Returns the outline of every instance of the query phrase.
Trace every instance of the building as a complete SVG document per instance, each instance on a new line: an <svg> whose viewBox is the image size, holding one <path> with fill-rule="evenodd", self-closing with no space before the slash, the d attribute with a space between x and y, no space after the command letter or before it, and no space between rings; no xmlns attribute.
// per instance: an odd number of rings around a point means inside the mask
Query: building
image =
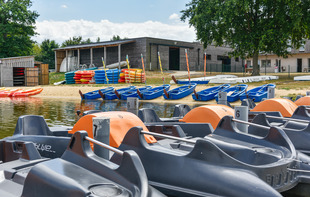
<svg viewBox="0 0 310 197"><path fill-rule="evenodd" d="M185 54L185 48L188 52L188 55L190 70L195 71L200 71L204 70L204 53L207 52L207 71L224 71L226 72L237 71L241 72L243 67L243 61L238 58L230 58L228 55L231 49L227 47L221 47L209 46L206 52L200 42L187 42L146 37L145 37L115 41L111 41L85 44L71 46L55 49L55 66L56 72L64 72L78 69L82 65L102 67L102 57L106 65L112 64L126 60L126 55L128 55L131 67L136 68L142 68L141 57L142 53L146 70L159 70L160 68L158 57L158 52L159 52L163 69L164 70L187 70L187 66Z"/></svg>
<svg viewBox="0 0 310 197"><path fill-rule="evenodd" d="M280 57L276 55L272 54L260 54L258 63L260 66L260 72L310 72L310 40L306 41L305 45L301 47L298 49L293 49L289 48L288 50L291 54L286 57ZM247 59L246 62L249 68L253 65L252 59Z"/></svg>

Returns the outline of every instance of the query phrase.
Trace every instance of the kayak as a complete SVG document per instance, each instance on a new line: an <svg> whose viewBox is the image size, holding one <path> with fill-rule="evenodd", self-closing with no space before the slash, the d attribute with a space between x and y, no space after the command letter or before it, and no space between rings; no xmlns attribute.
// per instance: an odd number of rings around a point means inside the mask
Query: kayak
<svg viewBox="0 0 310 197"><path fill-rule="evenodd" d="M105 100L113 100L121 97L120 96L120 95L125 92L127 91L131 91L135 90L136 92L136 87L134 86L128 86L128 87L115 90L113 93L113 91L111 92L105 93L107 94L102 94L101 97ZM105 96L102 96L103 95Z"/></svg>
<svg viewBox="0 0 310 197"><path fill-rule="evenodd" d="M196 93L192 94L193 99L197 101L207 101L215 99L215 95L220 91L222 91L230 87L230 85L228 84L224 84L222 85L221 85L205 89Z"/></svg>
<svg viewBox="0 0 310 197"><path fill-rule="evenodd" d="M10 95L8 96L17 97L26 97L36 95L42 92L43 90L43 88L32 88L34 89L27 90L23 90L17 91Z"/></svg>
<svg viewBox="0 0 310 197"><path fill-rule="evenodd" d="M16 92L21 90L22 89L19 88L15 89L3 91L0 92L0 97L8 97L12 95Z"/></svg>
<svg viewBox="0 0 310 197"><path fill-rule="evenodd" d="M146 91L152 88L152 86L146 86L136 89L129 90L124 92L120 94L120 98L118 99L123 100L127 100L127 98L132 97L138 98L138 93L137 93L138 91L143 94Z"/></svg>
<svg viewBox="0 0 310 197"><path fill-rule="evenodd" d="M143 91L143 93L140 92L140 95L138 92L139 99L144 100L151 100L159 97L163 95L164 94L164 90L168 91L170 87L170 85L169 84L166 84L159 86Z"/></svg>
<svg viewBox="0 0 310 197"><path fill-rule="evenodd" d="M254 102L260 102L265 98L267 98L268 90L268 88L274 88L277 86L273 84L266 84L252 89L248 91L246 91L239 96L241 101L247 98L254 100Z"/></svg>
<svg viewBox="0 0 310 197"><path fill-rule="evenodd" d="M227 92L227 101L230 102L234 102L240 99L239 96L241 94L245 92L248 86L249 85L244 84L241 84L234 86L226 89L221 92ZM218 94L219 96L218 92L215 96L216 101L218 101Z"/></svg>
<svg viewBox="0 0 310 197"><path fill-rule="evenodd" d="M174 100L183 98L193 93L197 84L193 83L194 84L185 85L176 88L165 92L165 90L163 95L165 99Z"/></svg>
<svg viewBox="0 0 310 197"><path fill-rule="evenodd" d="M99 90L95 90L95 91L88 92L84 94L80 91L79 92L81 96L82 101L84 99L96 99L101 98L100 93L99 95ZM113 90L115 89L112 87L106 87L108 88L100 89L100 91L104 94L114 91Z"/></svg>

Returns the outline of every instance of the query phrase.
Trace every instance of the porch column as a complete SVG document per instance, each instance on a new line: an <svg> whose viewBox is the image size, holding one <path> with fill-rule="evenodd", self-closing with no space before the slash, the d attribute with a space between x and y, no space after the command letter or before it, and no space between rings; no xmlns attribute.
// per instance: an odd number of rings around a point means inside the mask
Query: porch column
<svg viewBox="0 0 310 197"><path fill-rule="evenodd" d="M93 48L90 48L90 65L93 64Z"/></svg>
<svg viewBox="0 0 310 197"><path fill-rule="evenodd" d="M121 44L119 44L118 47L118 55L119 67L119 71L121 68L121 62L120 64L121 60Z"/></svg>

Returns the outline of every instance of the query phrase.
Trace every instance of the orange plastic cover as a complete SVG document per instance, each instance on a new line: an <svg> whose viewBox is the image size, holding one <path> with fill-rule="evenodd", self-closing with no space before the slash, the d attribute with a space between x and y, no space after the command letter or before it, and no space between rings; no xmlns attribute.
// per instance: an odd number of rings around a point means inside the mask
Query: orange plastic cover
<svg viewBox="0 0 310 197"><path fill-rule="evenodd" d="M72 134L78 131L83 130L87 131L89 137L93 138L93 120L92 122L93 117L109 117L110 119L110 145L114 147L119 147L123 140L123 139L128 131L133 127L137 126L141 126L142 127L144 131L149 131L148 130L144 124L137 116L132 113L128 112L115 111L113 112L103 112L91 114L84 116L78 120L78 121L74 126L72 130L68 132ZM148 143L153 143L157 142L155 138L154 137L149 135L145 135L145 138Z"/></svg>
<svg viewBox="0 0 310 197"><path fill-rule="evenodd" d="M310 96L306 96L301 98L299 98L296 102L295 100L295 104L299 106L304 105L310 105Z"/></svg>
<svg viewBox="0 0 310 197"><path fill-rule="evenodd" d="M208 105L197 107L188 112L180 121L181 122L194 123L210 123L214 129L216 128L219 122L224 116L229 115L234 116L234 110L226 105L221 105L215 104L213 105Z"/></svg>
<svg viewBox="0 0 310 197"><path fill-rule="evenodd" d="M279 98L275 98L271 99L268 99L260 103L253 109L251 111L257 112L260 111L279 111L282 115L284 117L291 117L294 112L298 106L293 102L287 99Z"/></svg>

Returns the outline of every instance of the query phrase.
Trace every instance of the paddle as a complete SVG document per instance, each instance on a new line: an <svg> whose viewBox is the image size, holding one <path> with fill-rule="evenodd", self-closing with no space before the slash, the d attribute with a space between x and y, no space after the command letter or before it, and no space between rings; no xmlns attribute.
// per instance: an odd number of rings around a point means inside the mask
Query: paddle
<svg viewBox="0 0 310 197"><path fill-rule="evenodd" d="M85 97L81 90L79 90L79 93L82 99L85 99Z"/></svg>
<svg viewBox="0 0 310 197"><path fill-rule="evenodd" d="M126 60L128 71L128 73L129 77L128 75L129 79L129 84L131 84L130 71L130 67L128 57L128 55L126 55Z"/></svg>
<svg viewBox="0 0 310 197"><path fill-rule="evenodd" d="M197 99L198 99L198 95L195 90L195 88L193 92L196 98Z"/></svg>
<svg viewBox="0 0 310 197"><path fill-rule="evenodd" d="M188 60L187 49L185 49L186 60L188 73L189 82L189 86L191 83L190 76L190 72Z"/></svg>
<svg viewBox="0 0 310 197"><path fill-rule="evenodd" d="M116 89L115 89L114 93L115 91L115 93L119 100L121 97L119 93L118 93Z"/></svg>
<svg viewBox="0 0 310 197"><path fill-rule="evenodd" d="M170 76L172 77L172 80L176 83L174 84L178 84L178 82L174 75Z"/></svg>
<svg viewBox="0 0 310 197"><path fill-rule="evenodd" d="M107 76L107 72L104 60L103 56L102 59L102 61L105 73L105 76L107 84L109 84L109 80Z"/></svg>
<svg viewBox="0 0 310 197"><path fill-rule="evenodd" d="M204 77L206 77L206 55L207 55L205 51L204 56Z"/></svg>
<svg viewBox="0 0 310 197"><path fill-rule="evenodd" d="M145 83L145 87L147 85L146 80L146 76L145 69L144 65L143 54L141 54L142 68L143 66L144 78L143 76Z"/></svg>
<svg viewBox="0 0 310 197"><path fill-rule="evenodd" d="M105 100L105 94L102 93L101 90L98 90L100 96Z"/></svg>
<svg viewBox="0 0 310 197"><path fill-rule="evenodd" d="M140 89L137 89L137 93L141 99L142 97L143 99L143 94L138 90Z"/></svg>
<svg viewBox="0 0 310 197"><path fill-rule="evenodd" d="M165 94L168 99L169 97L169 95L167 91L166 90L165 88L164 90L164 94Z"/></svg>
<svg viewBox="0 0 310 197"><path fill-rule="evenodd" d="M160 66L160 68L162 76L163 84L165 84L163 71L161 62L160 53L159 51L158 54L158 58Z"/></svg>

